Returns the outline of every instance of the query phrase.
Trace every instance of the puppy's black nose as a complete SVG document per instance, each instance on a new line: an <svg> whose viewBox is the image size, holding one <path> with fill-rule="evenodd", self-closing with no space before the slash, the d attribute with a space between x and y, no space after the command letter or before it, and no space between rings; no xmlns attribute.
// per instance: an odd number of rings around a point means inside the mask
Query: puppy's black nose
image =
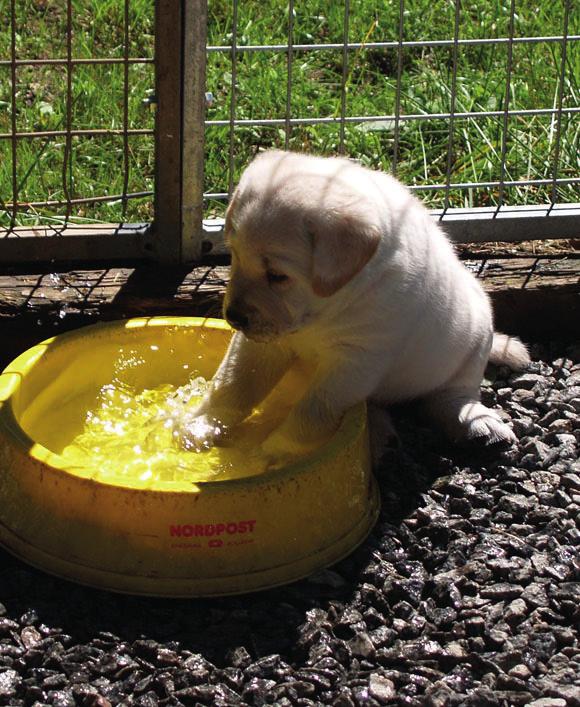
<svg viewBox="0 0 580 707"><path fill-rule="evenodd" d="M236 329L242 329L242 330L248 326L249 320L247 316L233 306L229 306L226 310L225 314L226 318L230 325Z"/></svg>

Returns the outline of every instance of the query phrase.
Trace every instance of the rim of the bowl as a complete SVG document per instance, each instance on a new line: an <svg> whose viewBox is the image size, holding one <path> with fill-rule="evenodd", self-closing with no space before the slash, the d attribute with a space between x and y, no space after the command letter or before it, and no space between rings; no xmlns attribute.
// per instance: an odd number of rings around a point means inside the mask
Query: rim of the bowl
<svg viewBox="0 0 580 707"><path fill-rule="evenodd" d="M226 331L233 331L228 323L221 319L202 317L157 316L114 320L92 324L48 338L23 352L10 363L0 374L0 424L24 453L40 463L84 482L113 488L122 492L141 492L167 494L190 494L202 491L221 491L235 487L266 483L305 472L326 459L330 459L352 442L365 423L366 403L362 402L347 411L340 424L331 438L306 456L283 466L241 478L191 482L190 489L184 489L181 482L162 482L161 486L145 483L130 485L100 480L88 474L73 473L62 456L50 450L34 440L24 431L16 419L12 405L12 397L18 390L25 376L42 356L40 350L56 341L75 340L96 329L117 328L137 329L147 326L190 327L204 327ZM2 383L2 378L13 374L13 380Z"/></svg>

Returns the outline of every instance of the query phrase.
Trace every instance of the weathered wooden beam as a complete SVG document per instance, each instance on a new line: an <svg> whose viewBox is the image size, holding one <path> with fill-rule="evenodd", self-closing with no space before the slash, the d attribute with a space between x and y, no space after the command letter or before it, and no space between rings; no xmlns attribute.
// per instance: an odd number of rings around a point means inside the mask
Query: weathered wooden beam
<svg viewBox="0 0 580 707"><path fill-rule="evenodd" d="M134 268L113 267L56 273L22 274L5 271L0 276L0 334L3 344L0 354L0 366L30 345L54 334L98 321L147 315L220 316L223 296L229 275L229 268L224 266L170 267L149 264ZM566 257L526 258L486 258L466 260L466 266L478 274L494 305L497 328L508 333L517 333L529 341L551 339L572 340L578 338L578 323L580 319L580 260Z"/></svg>
<svg viewBox="0 0 580 707"><path fill-rule="evenodd" d="M0 231L0 266L8 266L20 263L26 264L59 262L85 262L83 263L130 261L149 259L153 256L150 231L148 224L88 224L81 226L77 225L59 226L18 227Z"/></svg>

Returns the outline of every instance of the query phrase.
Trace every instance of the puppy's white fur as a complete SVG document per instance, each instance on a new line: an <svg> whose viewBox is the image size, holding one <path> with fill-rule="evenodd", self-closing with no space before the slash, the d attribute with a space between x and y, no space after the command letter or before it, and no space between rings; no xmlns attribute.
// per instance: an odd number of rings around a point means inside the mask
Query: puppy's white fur
<svg viewBox="0 0 580 707"><path fill-rule="evenodd" d="M452 439L483 438L487 443L515 441L514 435L497 413L480 403L479 388L488 359L520 369L530 360L520 340L494 334L490 304L479 283L458 260L448 240L424 208L394 177L364 168L349 160L271 151L259 155L244 172L226 215L226 235L232 247L232 270L224 307L225 315L238 330L209 390L195 414L207 419L218 418L229 427L243 420L276 384L293 361L301 360L315 372L307 393L264 446L272 455L309 445L334 428L347 408L365 399L380 405L421 398Z"/></svg>

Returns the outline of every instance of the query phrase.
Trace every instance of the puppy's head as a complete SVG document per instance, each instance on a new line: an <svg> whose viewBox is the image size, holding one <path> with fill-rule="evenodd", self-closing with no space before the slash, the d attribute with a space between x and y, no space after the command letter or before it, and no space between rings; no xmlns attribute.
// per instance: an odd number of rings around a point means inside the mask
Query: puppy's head
<svg viewBox="0 0 580 707"><path fill-rule="evenodd" d="M323 315L327 302L359 273L376 251L380 238L379 226L370 220L373 210L353 188L348 172L358 168L345 160L316 158L290 153L268 152L257 158L244 172L227 211L225 231L232 255L231 277L224 304L224 315L233 327L242 331L250 338L259 341L267 341L296 331Z"/></svg>

